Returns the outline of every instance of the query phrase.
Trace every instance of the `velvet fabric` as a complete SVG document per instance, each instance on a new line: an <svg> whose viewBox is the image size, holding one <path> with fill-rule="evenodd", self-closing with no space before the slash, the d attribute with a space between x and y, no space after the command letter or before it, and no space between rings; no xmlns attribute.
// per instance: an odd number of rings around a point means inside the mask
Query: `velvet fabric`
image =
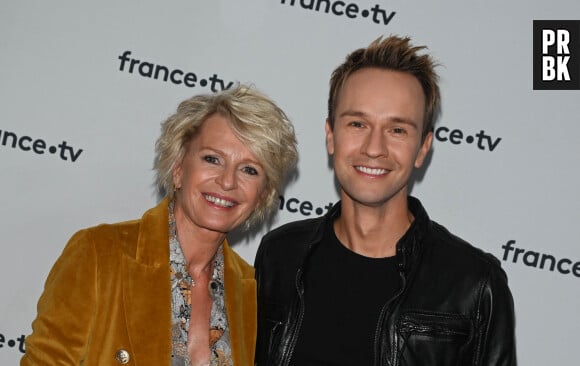
<svg viewBox="0 0 580 366"><path fill-rule="evenodd" d="M116 358L117 351L124 350L130 355L128 365L171 365L171 306L169 257L168 200L164 199L158 206L147 211L141 219L114 224L104 224L77 232L71 239L48 275L43 293L38 302L38 314L32 325L33 333L25 339L26 352L21 361L21 366L38 365L67 365L104 366L121 364ZM226 308L229 324L233 361L236 366L253 366L256 337L256 286L253 269L224 242L224 279Z"/></svg>

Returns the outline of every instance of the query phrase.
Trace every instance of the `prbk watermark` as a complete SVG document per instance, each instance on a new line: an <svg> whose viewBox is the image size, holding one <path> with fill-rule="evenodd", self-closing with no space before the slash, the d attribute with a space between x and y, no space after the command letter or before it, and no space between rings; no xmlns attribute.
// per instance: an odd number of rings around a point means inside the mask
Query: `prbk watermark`
<svg viewBox="0 0 580 366"><path fill-rule="evenodd" d="M533 20L533 90L580 90L580 20Z"/></svg>

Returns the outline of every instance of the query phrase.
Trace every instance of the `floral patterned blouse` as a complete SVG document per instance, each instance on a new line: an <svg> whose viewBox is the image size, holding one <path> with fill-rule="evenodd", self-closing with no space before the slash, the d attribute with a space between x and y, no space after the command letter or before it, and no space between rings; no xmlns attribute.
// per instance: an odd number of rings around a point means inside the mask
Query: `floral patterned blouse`
<svg viewBox="0 0 580 366"><path fill-rule="evenodd" d="M172 357L171 366L233 366L231 352L229 330L225 304L224 277L224 262L223 247L220 246L215 256L212 279L208 288L212 301L210 320L210 346L211 356L210 363L203 365L192 365L187 350L187 344L190 315L192 310L191 306L190 289L192 280L187 270L186 262L179 242L177 237L176 226L173 214L173 201L169 206L169 224L170 232L169 245L170 249L172 324Z"/></svg>

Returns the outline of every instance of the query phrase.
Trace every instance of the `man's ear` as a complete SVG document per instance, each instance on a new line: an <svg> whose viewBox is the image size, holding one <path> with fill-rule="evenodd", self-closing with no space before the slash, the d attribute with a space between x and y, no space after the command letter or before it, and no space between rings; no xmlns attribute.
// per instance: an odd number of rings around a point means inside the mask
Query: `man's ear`
<svg viewBox="0 0 580 366"><path fill-rule="evenodd" d="M333 155L334 153L334 136L333 131L328 118L327 117L325 125L326 139L326 143L327 151L329 155Z"/></svg>
<svg viewBox="0 0 580 366"><path fill-rule="evenodd" d="M433 133L429 132L425 137L417 155L416 159L414 164L415 168L420 168L423 164L426 157L428 153L431 148L433 137Z"/></svg>

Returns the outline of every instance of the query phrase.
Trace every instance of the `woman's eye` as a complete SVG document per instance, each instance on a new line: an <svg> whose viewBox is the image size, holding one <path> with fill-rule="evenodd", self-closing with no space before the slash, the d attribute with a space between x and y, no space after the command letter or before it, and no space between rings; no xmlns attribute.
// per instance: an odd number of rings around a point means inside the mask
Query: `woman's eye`
<svg viewBox="0 0 580 366"><path fill-rule="evenodd" d="M217 157L209 155L207 155L203 157L203 160L209 163L213 164L217 164L219 161Z"/></svg>
<svg viewBox="0 0 580 366"><path fill-rule="evenodd" d="M258 170L250 166L247 166L243 168L243 170L246 174L253 175L258 175Z"/></svg>

